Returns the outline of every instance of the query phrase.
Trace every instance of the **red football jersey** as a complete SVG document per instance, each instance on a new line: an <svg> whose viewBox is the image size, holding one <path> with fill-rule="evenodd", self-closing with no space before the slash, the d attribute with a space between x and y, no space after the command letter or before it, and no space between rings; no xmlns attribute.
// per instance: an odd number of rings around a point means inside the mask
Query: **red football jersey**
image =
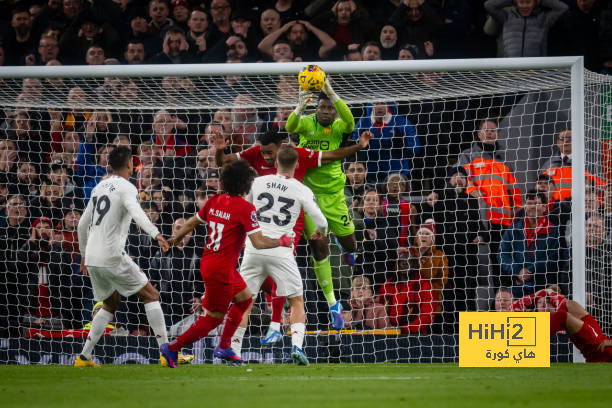
<svg viewBox="0 0 612 408"><path fill-rule="evenodd" d="M277 172L274 166L270 167L263 158L261 154L261 145L255 145L250 148L236 154L239 159L246 160L256 171L259 176L274 174ZM322 152L309 150L304 148L296 148L298 155L298 164L293 177L302 183L305 174L308 169L322 166L321 165L321 158Z"/></svg>
<svg viewBox="0 0 612 408"><path fill-rule="evenodd" d="M208 224L208 237L202 257L201 268L202 277L213 279L223 282L229 282L231 278L231 271L236 267L240 253L244 245L246 235L256 232L260 230L255 207L241 197L233 196L224 193L216 195L207 200L206 204L197 214L198 218Z"/></svg>

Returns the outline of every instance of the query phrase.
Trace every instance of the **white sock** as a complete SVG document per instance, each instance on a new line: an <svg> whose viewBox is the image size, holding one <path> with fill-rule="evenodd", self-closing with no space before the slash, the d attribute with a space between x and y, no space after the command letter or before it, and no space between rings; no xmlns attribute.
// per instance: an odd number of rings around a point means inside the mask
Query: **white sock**
<svg viewBox="0 0 612 408"><path fill-rule="evenodd" d="M280 332L280 322L273 322L273 320L270 324L270 328L272 329Z"/></svg>
<svg viewBox="0 0 612 408"><path fill-rule="evenodd" d="M82 351L80 354L88 359L91 359L93 349L97 343L104 332L106 327L112 320L114 315L102 308L95 315L91 325L90 331Z"/></svg>
<svg viewBox="0 0 612 408"><path fill-rule="evenodd" d="M242 344L244 335L245 335L246 330L247 329L242 327L238 327L232 337L231 342L231 347L232 349L239 358L241 355Z"/></svg>
<svg viewBox="0 0 612 408"><path fill-rule="evenodd" d="M159 301L146 303L144 306L148 321L149 325L153 331L159 346L163 344L168 342L165 321L162 309Z"/></svg>
<svg viewBox="0 0 612 408"><path fill-rule="evenodd" d="M293 323L291 325L292 341L292 345L302 349L303 342L305 333L305 323Z"/></svg>

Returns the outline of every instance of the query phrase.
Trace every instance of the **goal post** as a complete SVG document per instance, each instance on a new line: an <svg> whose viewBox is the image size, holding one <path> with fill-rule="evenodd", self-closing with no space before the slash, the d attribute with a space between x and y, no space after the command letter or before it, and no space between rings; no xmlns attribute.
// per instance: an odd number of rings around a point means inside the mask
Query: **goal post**
<svg viewBox="0 0 612 408"><path fill-rule="evenodd" d="M347 141L356 140L362 130L377 129L392 140L347 160L343 167L346 173L353 161L364 162L366 186L346 202L355 217L358 250L356 267L344 265L339 247L330 239L330 259L337 296L349 310L366 310L351 291L355 276L367 276L372 300L385 310L385 323L360 322L337 335L329 328L327 305L320 292L304 240L297 251L298 261L304 281L308 331L306 349L316 361L457 361L457 311L492 310L498 290L505 285L503 263L495 250L508 224L498 231L491 227L491 204L479 199L473 211L481 218L462 221L436 221L433 239L447 261L445 276L426 276L423 270L419 278L432 294L431 305L406 303L404 312L394 315L383 288L388 281L399 282L395 269L402 250L415 245L415 237L430 218L448 220L451 207L433 202L449 190L449 181L463 153L478 141L477 128L483 119L499 119L499 148L514 171L518 201L536 184L542 163L553 150L558 130L571 123L572 141L571 221L567 237L572 255L557 259L558 275L568 274L568 281L545 282L560 285L572 298L605 320L604 330L612 328L612 312L604 310L612 290L612 282L596 282L587 248L585 199L590 194L584 179L585 170L604 181L606 172L602 134L612 87L610 79L584 70L582 57L521 58L344 62L319 62L338 94L352 109L358 131L346 136ZM209 125L214 123L238 152L249 147L270 127L284 122L297 103L297 74L306 63L277 63L0 67L0 108L3 112L4 167L9 186L8 199L20 195L30 214L47 214L33 207L45 204L37 196L54 160L70 160L68 174L82 204L67 200L61 205L83 205L87 200L87 189L104 174L98 167L107 147L126 138L136 154L143 149L162 150L153 162L145 161L134 178L144 207L156 213L161 232L170 236L176 218L188 218L197 207L197 187L209 192L216 188ZM76 288L66 288L72 280L64 278L78 254L62 253L58 259L63 271L55 272L53 263L24 262L23 242L4 251L11 256L1 266L18 281L6 278L0 291L23 284L22 268L28 268L28 278L50 290L50 304L32 306L38 287L29 281L29 290L5 294L0 317L20 326L3 343L15 356L34 344L14 337L49 338L59 331L79 329L93 304L86 277L71 276ZM137 228L130 231L131 254L149 278L156 281L169 307L165 310L169 326L178 332L193 320L188 303L200 287L198 251L182 262L184 275L173 274L174 263L159 255ZM286 361L286 355L261 351L258 340L268 327L270 298L258 297L259 314L253 320L257 326L243 346L243 352L254 361L271 362ZM182 147L160 145L154 130L170 121ZM498 241L454 241L454 233L470 236L473 221L488 238L499 232ZM566 337L559 349L558 361L584 361L577 348L570 352ZM147 355L155 357L155 341L136 345L127 334L116 349L148 348ZM59 340L66 349L58 361L65 361L80 343L69 332ZM62 311L73 303L52 298L56 296L80 298L71 327ZM372 219L365 210L369 185L375 192L380 204ZM35 188L28 188L22 167L29 159L38 175ZM131 301L116 319L142 319L143 312ZM400 186L396 215L390 196L391 180L397 173ZM207 340L197 352L196 363L212 360L205 350L211 344ZM410 322L427 314L433 320L414 332ZM61 322L53 322L54 314L36 315L43 308L60 310ZM203 245L203 231L196 230L189 246ZM50 228L67 237L65 218ZM15 123L23 111L29 126L27 133ZM143 325L125 323L128 334L138 334ZM387 106L379 118L373 113L376 102ZM8 160L11 140L18 151L17 159ZM34 134L45 147L32 152ZM75 87L83 90L83 98L68 95ZM64 137L72 132L74 152ZM601 206L604 202L605 187L599 187ZM167 113L171 119L158 120L159 113ZM95 350L107 353L113 347L107 346ZM52 121L60 120L59 128L52 128ZM511 212L524 211L519 204ZM28 219L28 232L34 220Z"/></svg>

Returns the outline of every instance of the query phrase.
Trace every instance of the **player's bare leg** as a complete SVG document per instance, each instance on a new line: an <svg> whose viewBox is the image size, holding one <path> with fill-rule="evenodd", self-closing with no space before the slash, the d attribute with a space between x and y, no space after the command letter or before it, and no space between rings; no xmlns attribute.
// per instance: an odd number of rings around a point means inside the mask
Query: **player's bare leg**
<svg viewBox="0 0 612 408"><path fill-rule="evenodd" d="M291 355L293 360L299 365L309 365L308 359L303 351L303 343L305 332L305 312L303 296L302 295L288 298L289 303L291 307L291 313L290 317L292 340L292 351Z"/></svg>
<svg viewBox="0 0 612 408"><path fill-rule="evenodd" d="M120 295L117 291L114 291L108 298L103 301L103 306L96 314L92 320L90 331L82 351L80 355L76 357L74 364L75 367L97 367L100 366L91 360L93 350L95 346L104 332L106 327L113 319L121 300Z"/></svg>

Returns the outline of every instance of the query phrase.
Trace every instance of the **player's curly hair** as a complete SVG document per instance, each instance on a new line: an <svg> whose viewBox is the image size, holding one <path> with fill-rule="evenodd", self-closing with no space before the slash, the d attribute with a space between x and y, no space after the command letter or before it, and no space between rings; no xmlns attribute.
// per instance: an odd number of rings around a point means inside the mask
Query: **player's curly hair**
<svg viewBox="0 0 612 408"><path fill-rule="evenodd" d="M241 196L249 192L254 179L256 175L255 171L249 164L249 163L243 160L237 160L227 165L223 166L221 170L220 181L222 189L228 194L234 196Z"/></svg>

